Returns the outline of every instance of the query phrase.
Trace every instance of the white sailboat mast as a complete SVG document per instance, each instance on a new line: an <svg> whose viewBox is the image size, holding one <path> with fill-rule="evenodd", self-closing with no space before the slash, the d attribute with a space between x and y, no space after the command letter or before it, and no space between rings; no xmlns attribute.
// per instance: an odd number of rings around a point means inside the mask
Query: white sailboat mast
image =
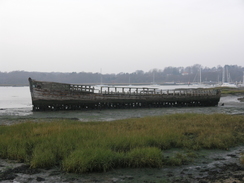
<svg viewBox="0 0 244 183"><path fill-rule="evenodd" d="M244 70L243 72L243 86L244 84Z"/></svg>
<svg viewBox="0 0 244 183"><path fill-rule="evenodd" d="M153 84L155 84L155 74L153 70Z"/></svg>
<svg viewBox="0 0 244 183"><path fill-rule="evenodd" d="M228 69L228 67L226 67L226 71L227 83L230 83L230 77Z"/></svg>
<svg viewBox="0 0 244 183"><path fill-rule="evenodd" d="M103 84L102 75L102 69L100 67L100 76L101 74L100 82L101 86Z"/></svg>
<svg viewBox="0 0 244 183"><path fill-rule="evenodd" d="M201 72L201 65L200 68L200 85L202 83Z"/></svg>
<svg viewBox="0 0 244 183"><path fill-rule="evenodd" d="M222 79L222 83L226 82L225 81L225 65L223 68Z"/></svg>

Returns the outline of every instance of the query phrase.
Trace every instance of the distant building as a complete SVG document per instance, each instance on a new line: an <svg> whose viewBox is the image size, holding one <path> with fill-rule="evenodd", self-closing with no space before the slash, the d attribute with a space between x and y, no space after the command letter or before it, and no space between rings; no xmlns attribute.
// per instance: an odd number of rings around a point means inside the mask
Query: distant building
<svg viewBox="0 0 244 183"><path fill-rule="evenodd" d="M189 73L187 72L182 72L183 77L185 75L189 75Z"/></svg>

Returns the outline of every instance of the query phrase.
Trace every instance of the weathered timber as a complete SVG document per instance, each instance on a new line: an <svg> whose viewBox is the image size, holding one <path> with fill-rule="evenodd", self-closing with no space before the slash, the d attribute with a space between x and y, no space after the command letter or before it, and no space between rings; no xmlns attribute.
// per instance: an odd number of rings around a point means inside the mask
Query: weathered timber
<svg viewBox="0 0 244 183"><path fill-rule="evenodd" d="M33 80L29 77L29 83L33 107L33 111L54 110L69 110L92 109L115 108L131 108L154 107L181 107L204 106L217 106L220 98L221 92L217 89L188 89L166 90L159 90L155 88L122 87L101 86L99 89L94 86L88 85L83 85L59 83L54 82L40 81Z"/></svg>

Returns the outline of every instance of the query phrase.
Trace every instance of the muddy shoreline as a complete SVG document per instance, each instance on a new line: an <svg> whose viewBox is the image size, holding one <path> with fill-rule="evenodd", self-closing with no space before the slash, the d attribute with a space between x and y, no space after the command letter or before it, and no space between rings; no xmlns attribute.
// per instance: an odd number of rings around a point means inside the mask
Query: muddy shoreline
<svg viewBox="0 0 244 183"><path fill-rule="evenodd" d="M240 158L244 151L244 145L226 150L202 150L198 152L198 157L192 162L182 166L164 167L157 169L144 168L138 169L121 169L111 170L107 172L98 173L76 174L63 172L57 167L49 169L30 169L28 165L10 160L0 159L0 182L7 183L13 182L17 183L30 182L35 183L39 182L46 183L56 183L60 182L65 183L76 183L80 182L89 183L93 183L97 182L101 183L105 183L126 182L130 183L143 182L147 183L170 182L192 182L190 183L199 182L203 183L214 182L237 182L244 182L244 166L240 162Z"/></svg>

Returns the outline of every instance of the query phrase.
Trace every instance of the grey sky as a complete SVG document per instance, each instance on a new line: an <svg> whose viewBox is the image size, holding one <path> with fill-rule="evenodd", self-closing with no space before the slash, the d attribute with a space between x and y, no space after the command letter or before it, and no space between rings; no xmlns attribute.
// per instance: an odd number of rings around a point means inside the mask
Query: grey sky
<svg viewBox="0 0 244 183"><path fill-rule="evenodd" d="M169 66L177 67L198 64L209 67L228 64L244 66L244 0L238 0L88 0L0 0L0 72L19 70L53 72L101 72L106 73L133 72L137 70L148 71L155 68L160 69Z"/></svg>

